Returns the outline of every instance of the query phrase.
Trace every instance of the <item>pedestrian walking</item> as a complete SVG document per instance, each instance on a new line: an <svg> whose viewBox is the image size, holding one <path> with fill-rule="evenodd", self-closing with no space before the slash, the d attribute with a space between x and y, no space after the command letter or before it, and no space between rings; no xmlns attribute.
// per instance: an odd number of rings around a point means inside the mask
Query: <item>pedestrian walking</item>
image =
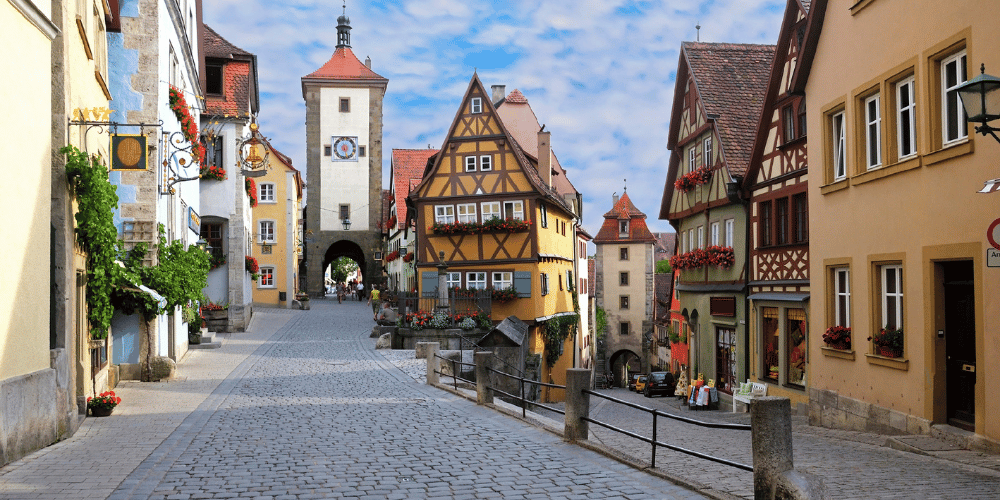
<svg viewBox="0 0 1000 500"><path fill-rule="evenodd" d="M362 300L364 297L364 286L361 282L357 282L356 289L358 301Z"/></svg>
<svg viewBox="0 0 1000 500"><path fill-rule="evenodd" d="M373 286L373 287L368 299L368 305L372 306L373 314L373 320L377 321L377 315L380 305L380 301L379 299L381 294L379 286Z"/></svg>

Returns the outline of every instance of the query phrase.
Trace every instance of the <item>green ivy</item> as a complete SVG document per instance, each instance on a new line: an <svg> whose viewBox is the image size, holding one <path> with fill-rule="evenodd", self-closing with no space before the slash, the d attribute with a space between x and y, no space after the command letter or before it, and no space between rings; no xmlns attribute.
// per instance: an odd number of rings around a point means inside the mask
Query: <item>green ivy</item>
<svg viewBox="0 0 1000 500"><path fill-rule="evenodd" d="M86 297L91 336L95 339L103 339L107 337L114 310L111 300L112 292L121 273L115 262L118 250L118 235L113 219L113 211L118 205L117 188L108 181L108 169L100 164L96 156L92 157L72 146L65 146L59 152L67 155L66 170L69 185L77 200L78 211L75 217L77 242L86 253L88 274Z"/></svg>
<svg viewBox="0 0 1000 500"><path fill-rule="evenodd" d="M558 360L562 355L564 350L565 340L574 332L579 321L579 315L575 313L574 314L562 316L550 319L545 322L544 340L545 346L545 355L546 363L549 368L553 367Z"/></svg>
<svg viewBox="0 0 1000 500"><path fill-rule="evenodd" d="M603 308L597 307L595 313L595 339L599 341L603 341L607 330L607 314Z"/></svg>

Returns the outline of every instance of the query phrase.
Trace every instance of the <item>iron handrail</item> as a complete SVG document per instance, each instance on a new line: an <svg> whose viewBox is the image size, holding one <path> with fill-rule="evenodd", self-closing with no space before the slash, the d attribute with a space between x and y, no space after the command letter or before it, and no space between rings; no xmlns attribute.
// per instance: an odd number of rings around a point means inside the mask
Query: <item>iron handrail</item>
<svg viewBox="0 0 1000 500"><path fill-rule="evenodd" d="M516 396L491 386L487 386L492 390L498 392L519 401L522 409L522 418L526 418L526 410L528 401L525 397L524 383L529 383L541 386L566 390L566 385L561 385L546 383L512 375L495 369L491 367L487 367L488 371L504 376L518 380L520 388L520 396ZM565 415L565 411L535 402L531 402L532 405L546 409L555 413Z"/></svg>
<svg viewBox="0 0 1000 500"><path fill-rule="evenodd" d="M629 436L647 443L651 444L651 467L655 468L656 448L660 446L707 460L730 466L747 471L753 471L753 467L736 462L708 455L681 447L662 442L657 440L657 417L661 416L704 427L735 430L752 430L751 425L706 422L675 415L627 401L584 389L582 393L595 396L652 414L653 418L652 437L648 438L637 434L588 417L582 417L583 420Z"/></svg>

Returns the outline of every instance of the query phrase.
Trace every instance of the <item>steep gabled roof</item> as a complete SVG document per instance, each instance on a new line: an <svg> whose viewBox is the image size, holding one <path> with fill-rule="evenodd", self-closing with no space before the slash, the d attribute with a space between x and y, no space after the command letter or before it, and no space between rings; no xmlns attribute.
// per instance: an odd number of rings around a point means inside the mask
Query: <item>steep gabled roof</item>
<svg viewBox="0 0 1000 500"><path fill-rule="evenodd" d="M345 79L382 80L388 81L387 79L377 74L360 61L354 54L350 47L338 47L331 57L322 67L303 78L328 79L340 80Z"/></svg>
<svg viewBox="0 0 1000 500"><path fill-rule="evenodd" d="M396 229L405 229L407 217L406 197L410 194L411 188L420 181L429 158L437 153L437 149L393 149L391 162L393 199L395 203L397 225Z"/></svg>
<svg viewBox="0 0 1000 500"><path fill-rule="evenodd" d="M775 49L774 45L683 42L682 49L693 78L706 116L716 116L716 131L719 135L724 159L731 175L743 175L748 166L756 128L767 85Z"/></svg>
<svg viewBox="0 0 1000 500"><path fill-rule="evenodd" d="M603 215L605 220L599 232L594 238L594 243L622 242L626 243L655 242L655 238L648 228L645 221L646 215L637 209L625 192L618 200L610 211ZM629 233L624 237L619 234L619 220L629 220Z"/></svg>
<svg viewBox="0 0 1000 500"><path fill-rule="evenodd" d="M266 137L261 136L261 139L265 146L270 152L273 158L277 159L279 164L283 166L287 170L293 172L296 185L297 198L301 201L303 194L303 184L300 171L293 166L291 158L277 150L267 139Z"/></svg>
<svg viewBox="0 0 1000 500"><path fill-rule="evenodd" d="M252 54L236 46L225 39L206 24L202 24L202 34L204 45L204 57L228 59L232 59L238 56L251 56Z"/></svg>

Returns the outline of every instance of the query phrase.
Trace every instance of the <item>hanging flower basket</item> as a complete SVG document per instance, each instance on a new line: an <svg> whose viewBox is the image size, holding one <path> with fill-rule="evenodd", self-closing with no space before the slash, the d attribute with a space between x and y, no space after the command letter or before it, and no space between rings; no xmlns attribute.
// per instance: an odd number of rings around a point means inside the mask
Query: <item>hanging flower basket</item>
<svg viewBox="0 0 1000 500"><path fill-rule="evenodd" d="M385 260L387 263L395 260L399 258L399 252L400 251L396 250L392 252L390 252L387 256L386 254Z"/></svg>
<svg viewBox="0 0 1000 500"><path fill-rule="evenodd" d="M407 254L403 256L403 262L409 263L409 262L413 261L414 257L414 253L412 252L408 252Z"/></svg>

